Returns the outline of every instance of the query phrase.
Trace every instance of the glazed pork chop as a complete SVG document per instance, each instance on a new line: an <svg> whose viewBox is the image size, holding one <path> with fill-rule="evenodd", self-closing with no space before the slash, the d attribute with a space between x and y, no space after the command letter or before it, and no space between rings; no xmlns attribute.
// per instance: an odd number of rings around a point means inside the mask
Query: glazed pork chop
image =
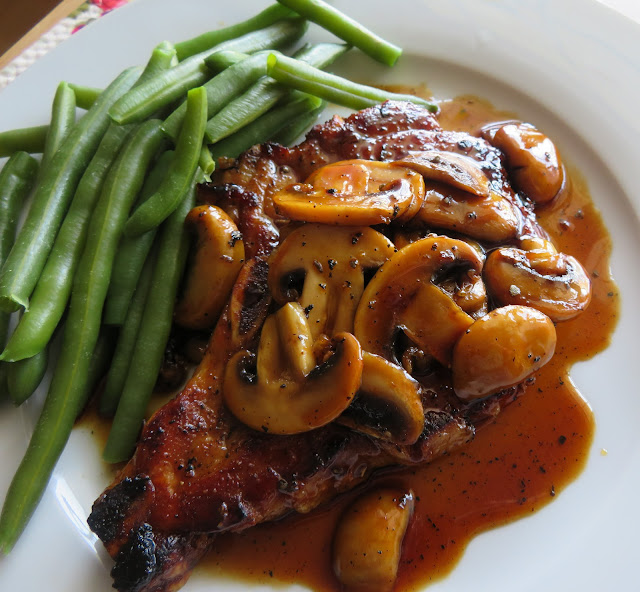
<svg viewBox="0 0 640 592"><path fill-rule="evenodd" d="M522 235L544 239L545 233L536 223L530 201L510 188L502 153L484 138L442 130L433 114L413 104L388 102L344 118L337 117L314 128L300 145L290 148L271 143L257 146L220 168L212 182L200 187L200 200L221 207L236 223L245 243L245 261L229 300L212 333L205 356L183 391L153 415L143 429L134 455L115 480L95 502L88 522L115 561L112 571L114 587L123 592L163 592L180 588L219 532L238 531L294 513L307 513L367 480L378 468L426 463L471 441L478 427L524 390L526 379L495 387L479 396L459 397L453 388L449 362L419 347L421 335L396 335L390 350L376 353L398 363L397 370L408 376L419 399L421 428L415 438L384 438L370 429L353 429L365 415L375 423L377 409L355 401L342 416L308 431L280 432L267 419L252 428L230 411L225 399L230 362L245 352L237 365L237 381L251 385L259 381L260 334L266 318L283 304L275 296L270 274L274 251L301 226L291 222L274 199L277 193L305 182L320 167L345 160L402 161L419 154L450 153L474 160L492 193L507 201L514 224L513 232L501 244L518 245ZM309 375L319 382L337 366L346 348L347 337L335 338ZM397 244L411 243L414 232L424 236L430 231L444 232L418 216L405 233L400 225L387 233ZM467 323L485 316L496 304L484 297L482 305L463 313ZM287 302L301 295L291 276ZM458 293L449 280L443 279L443 290ZM441 181L434 181L433 191L442 190ZM461 274L467 279L472 271L464 267ZM451 251L442 251L443 259L451 255Z"/></svg>

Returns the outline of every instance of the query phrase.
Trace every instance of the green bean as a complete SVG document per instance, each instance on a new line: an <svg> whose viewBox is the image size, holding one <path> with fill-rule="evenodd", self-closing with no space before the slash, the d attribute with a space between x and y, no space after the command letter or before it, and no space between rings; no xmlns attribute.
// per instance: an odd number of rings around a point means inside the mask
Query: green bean
<svg viewBox="0 0 640 592"><path fill-rule="evenodd" d="M358 110L377 104L386 100L391 100L412 102L424 106L432 112L437 112L438 108L436 104L421 98L411 95L393 93L380 89L356 83L333 74L327 73L295 59L272 52L268 58L268 75L283 84L343 106Z"/></svg>
<svg viewBox="0 0 640 592"><path fill-rule="evenodd" d="M400 56L402 52L401 48L383 39L354 20L322 0L278 0L278 2L302 16L326 29L351 45L357 47L374 59L392 67Z"/></svg>
<svg viewBox="0 0 640 592"><path fill-rule="evenodd" d="M50 164L44 171L37 188L29 211L15 243L0 273L0 309L7 311L17 310L21 306L28 308L29 298L44 266L65 213L81 176L88 165L109 123L107 112L112 103L131 86L139 74L138 70L131 69L124 72L102 93L96 103L78 122L55 154Z"/></svg>
<svg viewBox="0 0 640 592"><path fill-rule="evenodd" d="M34 182L38 168L38 161L25 152L20 151L13 154L7 161L0 172L0 265L4 262L13 244L19 215Z"/></svg>
<svg viewBox="0 0 640 592"><path fill-rule="evenodd" d="M326 106L326 102L322 101L321 105L317 109L301 114L290 121L290 123L272 136L272 140L277 143L287 146L291 146L295 142L317 121L318 117L322 112Z"/></svg>
<svg viewBox="0 0 640 592"><path fill-rule="evenodd" d="M180 42L175 44L178 58L181 61L196 54L206 51L223 42L240 36L245 34L268 26L282 19L293 16L296 14L279 4L275 4L268 7L260 13L249 19L240 23L223 28L207 32L191 39Z"/></svg>
<svg viewBox="0 0 640 592"><path fill-rule="evenodd" d="M162 226L157 251L157 257L138 335L120 400L104 452L102 457L108 462L117 462L125 460L131 455L144 418L146 408L156 382L172 323L174 303L186 260L189 242L184 223L186 215L195 203L195 186L191 185L179 206Z"/></svg>
<svg viewBox="0 0 640 592"><path fill-rule="evenodd" d="M157 229L155 228L139 236L132 238L125 236L121 237L116 254L103 315L103 323L110 325L122 325L125 321L128 308L133 295L144 263L153 243ZM148 198L156 192L165 176L174 155L174 151L166 151L158 159L146 178L138 200L138 204L144 203Z"/></svg>
<svg viewBox="0 0 640 592"><path fill-rule="evenodd" d="M38 169L38 162L26 152L19 151L14 153L7 161L0 172L0 266L4 262L13 244L20 212L35 180ZM6 340L10 317L9 313L0 311L0 347L4 348Z"/></svg>
<svg viewBox="0 0 640 592"><path fill-rule="evenodd" d="M163 137L159 120L151 120L142 124L129 141L112 167L103 187L89 230L85 247L75 278L68 314L65 322L61 349L43 409L33 432L27 451L9 488L0 519L0 549L7 553L12 547L29 520L44 490L55 465L66 444L75 420L87 400L91 361L98 339L102 309L117 243L129 209L142 183L143 176L149 161L156 152Z"/></svg>
<svg viewBox="0 0 640 592"><path fill-rule="evenodd" d="M46 139L41 162L41 171L48 165L61 143L68 135L75 122L76 101L74 92L66 82L61 82L58 86L54 98L52 108L52 115Z"/></svg>
<svg viewBox="0 0 640 592"><path fill-rule="evenodd" d="M90 109L104 90L105 89L91 87L69 83L69 86L74 93L77 107L86 110Z"/></svg>
<svg viewBox="0 0 640 592"><path fill-rule="evenodd" d="M210 69L215 73L219 73L250 57L248 53L243 53L231 50L223 50L221 51L217 51L205 58L205 62ZM266 56L271 50L262 51L251 55L262 55Z"/></svg>
<svg viewBox="0 0 640 592"><path fill-rule="evenodd" d="M146 303L152 276L155 257L150 255L146 259L131 301L126 313L126 318L121 327L113 356L99 403L99 412L101 416L111 417L115 414L127 375L139 330L141 321Z"/></svg>
<svg viewBox="0 0 640 592"><path fill-rule="evenodd" d="M175 47L171 42L163 41L154 48L139 78L130 90L132 91L142 85L174 67L178 64ZM163 109L159 109L156 113L149 114L153 118L160 117Z"/></svg>
<svg viewBox="0 0 640 592"><path fill-rule="evenodd" d="M49 127L49 124L9 130L0 133L0 157L7 157L19 151L23 151L32 154L39 154L43 152Z"/></svg>
<svg viewBox="0 0 640 592"><path fill-rule="evenodd" d="M88 371L87 386L86 391L90 396L105 376L109 368L113 355L116 339L117 330L115 328L102 325L97 342L92 355Z"/></svg>
<svg viewBox="0 0 640 592"><path fill-rule="evenodd" d="M245 90L261 76L266 75L266 60L268 53L260 52L233 64L212 78L203 85L207 92L208 118L210 118L233 99ZM175 140L178 136L186 110L186 101L166 119L163 125L163 129L168 136ZM236 52L225 51L214 54L210 58L215 57L229 62L243 55Z"/></svg>
<svg viewBox="0 0 640 592"><path fill-rule="evenodd" d="M22 317L5 351L0 356L0 360L18 360L30 357L42 350L50 339L65 310L71 290L74 274L85 242L89 219L99 195L103 181L132 129L132 125L118 126L112 123L107 130L92 160L80 181L72 202L56 238L51 252L30 300L30 309ZM140 85L144 80L171 66L175 58L175 51L171 43L163 42L155 48L147 65L133 87Z"/></svg>
<svg viewBox="0 0 640 592"><path fill-rule="evenodd" d="M149 60L136 84L136 86L156 75L161 71L169 69L177 64L177 60L175 48L172 43L165 41L154 48ZM103 91L103 89L70 83L69 86L74 91L76 98L77 106L87 111L94 104L98 97Z"/></svg>
<svg viewBox="0 0 640 592"><path fill-rule="evenodd" d="M175 67L161 73L122 96L113 106L109 114L116 123L139 122L181 97L190 89L201 85L212 76L204 59L216 51L231 50L251 53L276 46L295 42L306 31L306 22L301 19L286 19L265 28L225 42L211 49L186 59Z"/></svg>
<svg viewBox="0 0 640 592"><path fill-rule="evenodd" d="M86 240L90 218L100 194L102 186L111 166L117 157L132 129L132 125L122 126L110 125L78 185L76 192L56 238L50 254L30 300L30 307L21 318L5 349L0 356L0 360L15 361L34 356L45 347L50 340L67 306L72 287L73 280Z"/></svg>
<svg viewBox="0 0 640 592"><path fill-rule="evenodd" d="M212 146L211 153L214 161L221 157L237 158L238 155L247 150L253 145L263 143L271 138L294 119L303 114L313 113L317 116L317 110L324 104L322 100L302 93L292 93L294 99L275 107L237 132Z"/></svg>
<svg viewBox="0 0 640 592"><path fill-rule="evenodd" d="M171 43L167 41L163 41L154 48L148 61L141 75L134 88L150 80L155 76L177 65L177 56L175 46Z"/></svg>
<svg viewBox="0 0 640 592"><path fill-rule="evenodd" d="M249 123L265 113L287 94L288 89L269 77L263 77L255 83L244 93L228 104L208 121L205 132L205 136L208 143L213 144L236 132ZM342 44L323 43L304 48L296 53L296 58L319 68L326 67L350 48Z"/></svg>
<svg viewBox="0 0 640 592"><path fill-rule="evenodd" d="M137 208L130 217L125 226L125 233L129 236L137 236L157 226L169 216L175 209L191 183L197 168L203 141L204 131L207 119L207 97L206 90L202 87L189 90L187 98L187 109L184 122L176 144L175 154L165 178L155 194Z"/></svg>
<svg viewBox="0 0 640 592"><path fill-rule="evenodd" d="M199 168L203 171L203 174L208 178L214 170L216 166L215 161L212 156L211 152L207 144L203 143L200 153L198 163Z"/></svg>
<svg viewBox="0 0 640 592"><path fill-rule="evenodd" d="M35 355L35 356L7 364L7 386L11 399L15 405L19 405L26 401L36 390L42 381L47 369L49 360L48 348L45 348Z"/></svg>

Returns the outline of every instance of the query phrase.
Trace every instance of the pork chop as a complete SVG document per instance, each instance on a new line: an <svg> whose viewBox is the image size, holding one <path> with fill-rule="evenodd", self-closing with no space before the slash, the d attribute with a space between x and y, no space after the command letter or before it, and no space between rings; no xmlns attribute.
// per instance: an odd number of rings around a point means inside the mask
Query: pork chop
<svg viewBox="0 0 640 592"><path fill-rule="evenodd" d="M395 160L413 151L437 148L470 156L481 165L494 189L507 197L522 214L523 225L537 226L527 206L510 189L499 152L482 138L442 130L433 114L414 104L388 102L344 118L336 117L312 130L303 143L291 148L269 143L255 147L220 169L211 183L201 187L201 199L219 205L236 220L245 240L247 261L233 291L241 306L226 309L213 331L205 357L182 392L154 414L144 428L133 458L95 503L88 522L115 561L112 573L115 588L123 592L164 592L180 588L218 533L241 530L294 513L305 514L365 481L380 467L424 464L471 441L478 426L521 392L522 386L510 388L480 401L465 403L451 396L448 378L421 390L425 419L424 430L415 445L397 445L352 430L335 422L305 433L281 436L254 430L240 423L225 407L221 393L225 363L239 350L255 348L257 336L270 304L267 277L268 256L277 245L283 221L277 218L271 198L275 191L291 183L301 181L321 165L345 159Z"/></svg>

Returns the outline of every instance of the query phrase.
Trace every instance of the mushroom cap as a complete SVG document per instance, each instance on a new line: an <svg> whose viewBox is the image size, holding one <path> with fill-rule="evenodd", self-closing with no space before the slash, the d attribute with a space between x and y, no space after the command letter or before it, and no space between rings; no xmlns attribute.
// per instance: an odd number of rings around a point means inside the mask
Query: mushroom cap
<svg viewBox="0 0 640 592"><path fill-rule="evenodd" d="M332 554L334 572L346 590L353 592L388 592L393 589L396 580L403 542L414 508L414 497L412 492L391 488L373 490L359 497L345 510L340 519L334 535Z"/></svg>
<svg viewBox="0 0 640 592"><path fill-rule="evenodd" d="M291 220L338 225L365 225L388 224L394 220L404 221L418 211L424 197L424 182L421 175L406 167L399 166L393 163L361 160L347 160L327 165L316 170L303 184L293 184L275 194L273 198L275 208L278 214Z"/></svg>
<svg viewBox="0 0 640 592"><path fill-rule="evenodd" d="M532 307L544 313L557 322L573 318L587 307L591 298L591 281L585 269L574 257L561 253L535 250L527 251L521 249L504 247L490 252L485 263L484 278L488 289L494 299L502 305L514 304Z"/></svg>
<svg viewBox="0 0 640 592"><path fill-rule="evenodd" d="M412 243L401 249L378 270L367 286L356 312L354 327L354 333L365 350L397 363L394 341L399 330L403 331L411 340L444 364L448 366L453 345L474 320L463 308L473 302L473 307L479 307L477 300L484 301L484 287L481 280L482 258L478 251L463 241L440 236L431 236ZM452 295L447 294L436 285L449 273L453 273L457 288Z"/></svg>
<svg viewBox="0 0 640 592"><path fill-rule="evenodd" d="M206 329L214 325L227 301L244 260L245 252L241 234L232 219L220 208L210 205L201 205L192 209L185 218L185 225L196 233L197 239L194 256L188 272L183 292L176 306L174 315L176 323L184 327L195 329Z"/></svg>
<svg viewBox="0 0 640 592"><path fill-rule="evenodd" d="M314 340L322 334L332 335L338 332L351 332L353 328L353 318L364 287L364 273L370 269L376 269L392 256L395 250L393 243L382 234L368 227L339 227L314 224L305 224L288 235L270 259L269 286L274 299L280 303L297 300L307 313Z"/></svg>
<svg viewBox="0 0 640 592"><path fill-rule="evenodd" d="M509 123L492 132L491 143L503 152L514 188L522 192L537 204L547 203L554 199L561 189L564 182L564 171L560 157L553 142L545 135L530 124L520 123Z"/></svg>
<svg viewBox="0 0 640 592"><path fill-rule="evenodd" d="M307 358L313 347L310 331L301 307L296 303L288 303L278 313L268 316L263 327L257 356L248 350L240 351L231 358L225 369L223 388L223 398L230 411L241 421L254 429L277 434L292 434L307 431L325 425L335 419L350 404L361 384L363 362L360 345L353 335L346 333L337 334L332 341L335 351L324 361L309 371L310 365L305 361L292 364L292 360Z"/></svg>
<svg viewBox="0 0 640 592"><path fill-rule="evenodd" d="M412 224L421 223L431 228L437 228L455 231L476 239L491 242L504 242L515 237L520 225L520 219L517 211L508 199L492 190L487 196L479 197L455 187L434 182L426 184L425 198L422 207L413 220Z"/></svg>
<svg viewBox="0 0 640 592"><path fill-rule="evenodd" d="M554 324L548 316L532 308L523 306L506 306L495 309L474 322L459 340L453 351L452 372L454 390L460 399L468 400L481 398L520 383L548 362L554 354L556 342L556 333Z"/></svg>
<svg viewBox="0 0 640 592"><path fill-rule="evenodd" d="M410 167L430 181L439 182L454 187L478 197L488 197L490 192L489 180L477 161L465 155L448 151L434 149L411 153L409 156L395 162L395 164Z"/></svg>
<svg viewBox="0 0 640 592"><path fill-rule="evenodd" d="M421 397L421 385L401 367L388 361L381 357L367 352L363 352L363 365L362 384L353 402L338 419L339 422L363 433L401 445L410 445L416 442L423 431L425 418Z"/></svg>

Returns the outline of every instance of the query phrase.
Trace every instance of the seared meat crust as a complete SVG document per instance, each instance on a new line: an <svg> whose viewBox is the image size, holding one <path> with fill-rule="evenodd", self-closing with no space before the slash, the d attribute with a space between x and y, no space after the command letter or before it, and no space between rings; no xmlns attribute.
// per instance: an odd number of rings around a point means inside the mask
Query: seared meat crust
<svg viewBox="0 0 640 592"><path fill-rule="evenodd" d="M135 455L112 484L95 503L88 522L116 562L112 572L115 587L122 592L144 592L176 590L181 587L218 532L242 530L265 521L276 520L292 512L305 513L363 482L373 471L385 466L423 464L472 440L477 424L494 415L520 391L515 387L482 402L465 404L447 395L448 387L424 389L425 427L420 439L412 446L397 446L333 424L302 434L279 436L254 431L240 423L225 409L221 395L222 375L228 359L239 350L254 345L269 304L265 269L267 257L276 246L281 231L271 198L276 190L303 179L322 164L352 158L391 160L407 155L410 151L437 148L467 154L480 162L495 190L509 197L527 220L530 213L508 186L498 151L482 139L442 130L433 115L416 105L391 102L362 111L344 120L338 117L313 129L303 143L293 149L270 143L255 147L219 171L211 184L202 188L201 199L219 205L234 218L244 236L248 262L233 292L243 298L239 310L228 306L213 332L205 357L183 392L157 412L144 428Z"/></svg>

